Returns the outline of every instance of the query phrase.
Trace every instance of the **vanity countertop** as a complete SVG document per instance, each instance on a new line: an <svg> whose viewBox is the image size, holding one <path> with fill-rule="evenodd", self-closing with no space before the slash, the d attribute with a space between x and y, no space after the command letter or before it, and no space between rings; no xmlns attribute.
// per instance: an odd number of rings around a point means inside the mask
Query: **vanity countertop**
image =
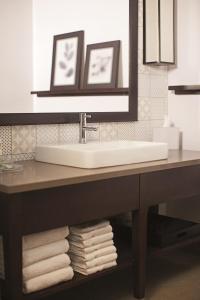
<svg viewBox="0 0 200 300"><path fill-rule="evenodd" d="M87 182L106 179L117 177L126 176L151 172L160 171L168 169L189 166L200 165L200 151L173 151L169 151L169 158L165 160L119 166L94 169L83 169L37 162L35 161L28 161L20 162L24 168L24 172L14 173L0 173L0 192L9 194L22 192L43 189L62 186Z"/></svg>

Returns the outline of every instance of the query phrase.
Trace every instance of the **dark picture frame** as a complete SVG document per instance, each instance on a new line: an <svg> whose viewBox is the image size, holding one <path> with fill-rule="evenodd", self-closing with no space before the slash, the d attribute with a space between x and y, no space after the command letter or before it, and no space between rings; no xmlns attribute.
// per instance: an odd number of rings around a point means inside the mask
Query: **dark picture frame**
<svg viewBox="0 0 200 300"><path fill-rule="evenodd" d="M118 84L119 62L121 40L115 40L117 41L112 41L101 43L91 44L87 46L86 58L84 74L84 79L83 84L84 88L116 88Z"/></svg>
<svg viewBox="0 0 200 300"><path fill-rule="evenodd" d="M84 40L84 31L79 31L57 35L54 36L53 47L52 67L51 74L51 80L50 91L62 91L70 89L76 89L80 88L81 78L81 74L83 62ZM66 79L66 85L64 83ZM66 41L69 40L69 42ZM61 55L62 51L62 57Z"/></svg>

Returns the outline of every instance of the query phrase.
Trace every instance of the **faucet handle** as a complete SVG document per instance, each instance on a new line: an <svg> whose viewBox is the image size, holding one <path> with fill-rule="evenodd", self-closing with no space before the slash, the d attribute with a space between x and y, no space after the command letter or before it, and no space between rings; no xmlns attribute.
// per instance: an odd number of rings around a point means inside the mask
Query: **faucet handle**
<svg viewBox="0 0 200 300"><path fill-rule="evenodd" d="M86 114L86 118L89 119L91 119L91 114Z"/></svg>

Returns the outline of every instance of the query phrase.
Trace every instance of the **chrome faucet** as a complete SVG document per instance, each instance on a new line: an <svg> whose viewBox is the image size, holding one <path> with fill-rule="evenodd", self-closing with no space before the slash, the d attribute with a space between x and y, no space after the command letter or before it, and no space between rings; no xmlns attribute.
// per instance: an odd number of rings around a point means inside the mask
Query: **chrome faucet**
<svg viewBox="0 0 200 300"><path fill-rule="evenodd" d="M85 113L80 113L79 116L80 121L79 126L79 143L84 144L88 143L87 142L87 133L85 132L90 131L97 131L97 128L95 127L91 127L87 126L87 119L92 117L90 116L92 115L89 115Z"/></svg>

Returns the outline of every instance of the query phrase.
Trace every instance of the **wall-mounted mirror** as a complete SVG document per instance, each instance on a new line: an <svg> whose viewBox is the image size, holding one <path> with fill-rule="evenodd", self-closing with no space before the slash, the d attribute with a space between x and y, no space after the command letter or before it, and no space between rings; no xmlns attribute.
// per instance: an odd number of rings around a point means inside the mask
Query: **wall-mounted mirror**
<svg viewBox="0 0 200 300"><path fill-rule="evenodd" d="M0 125L11 124L54 123L74 122L78 120L78 112L85 111L94 112L92 121L129 121L137 119L137 42L138 0L75 0L71 1L65 0L48 0L44 1L38 0L9 0L0 2L0 24L2 40L0 50ZM49 90L50 84L53 44L53 35L71 32L85 30L85 51L88 44L117 40L121 41L119 68L119 80L118 87L129 87L129 95L112 96L58 97L39 98L30 94L31 90Z"/></svg>
<svg viewBox="0 0 200 300"><path fill-rule="evenodd" d="M175 56L174 21L174 0L144 0L144 63L147 64L163 65L166 64L175 64Z"/></svg>

